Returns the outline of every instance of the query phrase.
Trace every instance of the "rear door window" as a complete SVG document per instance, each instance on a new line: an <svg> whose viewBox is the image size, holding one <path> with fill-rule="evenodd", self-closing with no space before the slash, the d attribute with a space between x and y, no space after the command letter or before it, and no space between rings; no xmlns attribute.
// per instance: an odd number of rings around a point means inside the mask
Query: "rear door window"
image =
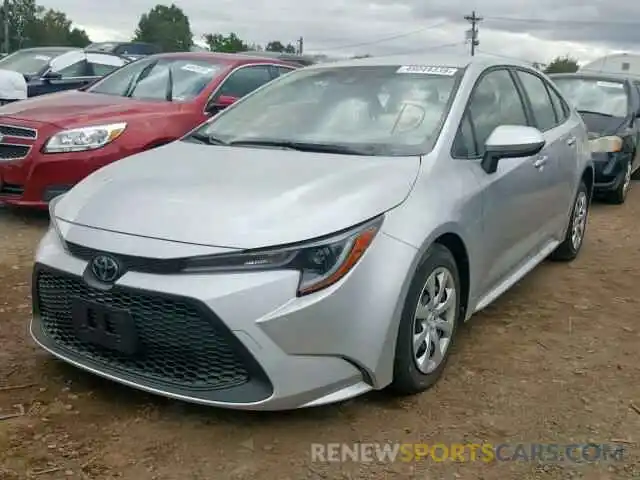
<svg viewBox="0 0 640 480"><path fill-rule="evenodd" d="M230 75L224 82L220 89L219 94L239 98L244 96L250 93L256 89L272 80L272 78L269 65L257 65L253 66L242 67Z"/></svg>

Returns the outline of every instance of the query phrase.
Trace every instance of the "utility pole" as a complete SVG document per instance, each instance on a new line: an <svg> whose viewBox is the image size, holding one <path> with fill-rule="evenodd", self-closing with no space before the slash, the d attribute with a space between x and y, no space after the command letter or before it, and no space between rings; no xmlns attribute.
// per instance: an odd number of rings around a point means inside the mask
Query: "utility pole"
<svg viewBox="0 0 640 480"><path fill-rule="evenodd" d="M478 25L484 18L477 16L475 11L473 11L472 15L468 15L463 18L471 23L471 29L467 31L467 38L470 39L471 45L471 56L475 56L475 48L479 46L478 31Z"/></svg>
<svg viewBox="0 0 640 480"><path fill-rule="evenodd" d="M4 53L9 54L10 49L9 32L9 0L4 0L3 9L3 27L4 33Z"/></svg>
<svg viewBox="0 0 640 480"><path fill-rule="evenodd" d="M303 53L303 37L301 36L298 40L297 45L298 43L297 54L302 55Z"/></svg>

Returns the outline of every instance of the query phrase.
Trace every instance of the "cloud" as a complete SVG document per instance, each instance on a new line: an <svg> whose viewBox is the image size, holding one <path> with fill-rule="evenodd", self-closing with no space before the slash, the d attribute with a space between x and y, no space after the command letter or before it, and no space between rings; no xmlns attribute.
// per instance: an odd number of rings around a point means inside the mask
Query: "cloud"
<svg viewBox="0 0 640 480"><path fill-rule="evenodd" d="M184 0L178 4L189 17L196 39L209 32L236 33L248 42L263 44L271 40L295 43L299 36L304 36L305 51L318 52L339 56L367 53L381 55L432 49L443 45L458 44L457 49L469 49L463 45L469 24L463 17L474 9L485 19L479 25L480 51L532 61L545 62L558 55L569 54L586 62L614 50L632 50L639 47L638 25L631 25L627 19L640 19L640 2L611 2L603 0L566 0L559 9L556 0L432 0L371 0L325 0L321 2L302 2L298 0L274 0L267 2L256 0L219 0L213 3L208 0ZM64 11L73 21L86 30L94 41L129 39L140 17L157 3L153 0L128 0L124 9L121 2L92 2L91 8L78 0L40 0L43 6Z"/></svg>

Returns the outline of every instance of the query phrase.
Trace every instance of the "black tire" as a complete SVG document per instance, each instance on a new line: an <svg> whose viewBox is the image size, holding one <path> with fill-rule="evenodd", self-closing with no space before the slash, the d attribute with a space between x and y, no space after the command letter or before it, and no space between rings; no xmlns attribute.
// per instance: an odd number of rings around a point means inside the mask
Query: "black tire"
<svg viewBox="0 0 640 480"><path fill-rule="evenodd" d="M576 258L581 249L584 239L588 222L589 208L590 208L589 193L585 183L581 180L572 208L568 226L564 241L559 245L549 258L555 261L571 261ZM572 240L573 226L577 213L577 206L581 198L586 199L585 213L585 222L581 238L577 247Z"/></svg>
<svg viewBox="0 0 640 480"><path fill-rule="evenodd" d="M625 203L627 197L628 191L631 185L630 181L631 179L631 169L632 167L630 162L625 162L623 168L626 173L625 177L623 179L615 190L608 192L605 196L605 202L613 204L620 205ZM629 182L627 183L626 179L626 175L629 175Z"/></svg>
<svg viewBox="0 0 640 480"><path fill-rule="evenodd" d="M459 274L456 262L451 252L441 244L434 244L425 255L411 283L402 313L397 339L394 363L394 378L388 389L399 395L411 395L425 391L435 384L442 374L450 354L452 345L455 341L457 329L460 322L460 305L461 295ZM456 293L455 306L455 317L451 331L450 342L438 367L427 375L419 370L414 359L413 346L414 322L415 312L422 295L425 284L429 276L439 267L443 267L450 271Z"/></svg>

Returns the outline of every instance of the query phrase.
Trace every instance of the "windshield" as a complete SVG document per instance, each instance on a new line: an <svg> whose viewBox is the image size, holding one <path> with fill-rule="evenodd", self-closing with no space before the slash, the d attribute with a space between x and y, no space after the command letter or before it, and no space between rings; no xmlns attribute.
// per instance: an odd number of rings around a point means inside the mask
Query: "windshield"
<svg viewBox="0 0 640 480"><path fill-rule="evenodd" d="M86 47L86 50L94 50L107 51L111 51L119 44L113 43L105 42L103 43L93 43Z"/></svg>
<svg viewBox="0 0 640 480"><path fill-rule="evenodd" d="M206 137L219 143L245 142L279 144L299 144L324 146L323 151L328 151L327 146L340 146L379 155L410 155L424 153L426 145L436 140L461 73L459 69L442 67L359 66L349 67L327 67L295 71L268 84L196 130L191 138L202 140Z"/></svg>
<svg viewBox="0 0 640 480"><path fill-rule="evenodd" d="M575 106L576 110L616 117L626 117L628 113L628 95L623 82L613 81L605 81L596 79L584 78L553 78L554 82L565 97L569 101Z"/></svg>
<svg viewBox="0 0 640 480"><path fill-rule="evenodd" d="M135 61L119 69L87 89L88 92L119 96L124 96L144 100L185 101L190 101L199 95L219 73L223 68L225 64L216 64L208 61L170 58L159 58Z"/></svg>
<svg viewBox="0 0 640 480"><path fill-rule="evenodd" d="M0 60L0 69L10 70L15 71L24 75L34 75L43 71L52 59L60 55L61 51L48 51L19 51L5 57Z"/></svg>

